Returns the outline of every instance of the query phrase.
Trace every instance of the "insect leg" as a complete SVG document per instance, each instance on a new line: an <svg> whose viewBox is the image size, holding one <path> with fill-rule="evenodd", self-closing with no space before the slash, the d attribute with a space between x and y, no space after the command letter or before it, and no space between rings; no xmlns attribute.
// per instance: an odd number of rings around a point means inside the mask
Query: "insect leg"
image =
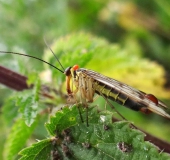
<svg viewBox="0 0 170 160"><path fill-rule="evenodd" d="M94 80L91 78L87 76L86 75L86 79L85 77L87 87L86 88L86 97L87 101L91 103L92 102L93 102L94 93L93 82Z"/></svg>
<svg viewBox="0 0 170 160"><path fill-rule="evenodd" d="M71 101L73 98L75 100L76 104L78 104L77 101L76 95L79 89L78 87L78 83L77 79L74 79L73 76L69 75L66 75L66 84L67 92L69 97L69 101ZM84 123L80 109L80 107L81 106L77 105L78 106L78 110L80 117L80 118L83 124L83 121ZM76 88L73 92L73 82Z"/></svg>
<svg viewBox="0 0 170 160"><path fill-rule="evenodd" d="M87 85L86 82L86 78L82 76L84 75L80 74L79 75L79 84L80 98L82 102L86 109L86 120L87 126L89 126L88 121L88 105L86 99L87 95L86 94Z"/></svg>
<svg viewBox="0 0 170 160"><path fill-rule="evenodd" d="M78 88L79 84L79 83L77 79L74 79L72 76L72 82L71 86L73 93L72 95L74 99L75 99L77 104L78 104L77 100L76 95L79 90L79 86ZM80 108L80 105L78 105L78 110L80 117L81 121L83 122L81 123L84 123L83 119ZM73 82L76 88L73 92Z"/></svg>
<svg viewBox="0 0 170 160"><path fill-rule="evenodd" d="M109 103L111 102L105 97L107 96L104 96L102 92L100 92L101 96L105 99L111 108L116 111L119 116L123 119L126 120L126 118L124 118L124 116L118 112L114 106L111 104L113 103Z"/></svg>
<svg viewBox="0 0 170 160"><path fill-rule="evenodd" d="M102 93L100 93L102 97L106 100L110 107L117 112L117 113L123 120L127 121L127 119L121 114L120 113L120 112L116 110L116 108L111 104L113 103L109 103L111 102L107 99L106 95L105 97ZM138 129L134 124L130 123L133 128Z"/></svg>
<svg viewBox="0 0 170 160"><path fill-rule="evenodd" d="M78 110L80 117L80 118L82 122L83 123L84 123L83 118L81 112L79 104L78 106Z"/></svg>

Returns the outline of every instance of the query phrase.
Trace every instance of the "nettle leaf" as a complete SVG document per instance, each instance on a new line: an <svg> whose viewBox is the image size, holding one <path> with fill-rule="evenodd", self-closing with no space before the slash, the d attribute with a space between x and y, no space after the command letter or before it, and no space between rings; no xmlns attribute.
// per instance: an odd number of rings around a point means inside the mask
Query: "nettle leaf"
<svg viewBox="0 0 170 160"><path fill-rule="evenodd" d="M18 113L18 109L16 106L15 108L16 96L12 95L14 96L9 97L5 102L2 108L2 113L3 113L2 115L4 120L6 121L3 121L10 125L12 124L15 117L17 117Z"/></svg>
<svg viewBox="0 0 170 160"><path fill-rule="evenodd" d="M34 97L34 101L37 102L39 101L39 93L41 88L41 84L40 79L36 79L36 81L34 85L34 91L33 89Z"/></svg>
<svg viewBox="0 0 170 160"><path fill-rule="evenodd" d="M19 110L22 114L23 119L24 118L26 124L29 126L33 123L37 115L38 104L39 103L35 101L34 94L33 95L32 90L28 90L28 91L21 92L23 93L19 95L17 99L17 106L21 107L20 108Z"/></svg>
<svg viewBox="0 0 170 160"><path fill-rule="evenodd" d="M148 59L143 58L139 55L138 55L134 52L129 53L127 48L123 48L118 45L114 44L108 44L104 46L106 47L101 48L99 52L95 52L94 57L86 66L87 69L91 69L104 75L115 79L132 86L145 92L150 92L153 94L159 93L159 97L169 99L170 95L170 93L166 90L164 86L165 84L165 71L162 67L162 66Z"/></svg>
<svg viewBox="0 0 170 160"><path fill-rule="evenodd" d="M41 87L41 82L37 73L30 73L28 76L27 84L30 85L34 84L33 92L34 96L34 100L36 103L39 99L39 94Z"/></svg>
<svg viewBox="0 0 170 160"><path fill-rule="evenodd" d="M55 116L50 118L50 122L45 125L47 129L50 134L50 135L55 136L57 132L59 133L66 128L76 124L78 120L77 119L81 118L78 115L78 109L75 107L70 108L68 107L64 107L62 110L57 112Z"/></svg>
<svg viewBox="0 0 170 160"><path fill-rule="evenodd" d="M104 45L108 43L106 40L98 37L96 37L89 33L79 32L81 33L73 33L66 36L62 37L54 42L51 47L53 51L57 56L61 63L64 67L65 68L78 64L81 68L85 66L92 58L94 54L100 50ZM52 64L56 64L60 69L61 67L49 49L47 49L43 59L44 59ZM53 76L56 77L62 77L62 80L64 79L63 76L64 77L62 73L61 73L55 69L53 71Z"/></svg>
<svg viewBox="0 0 170 160"><path fill-rule="evenodd" d="M4 119L7 124L12 124L14 119L14 118L18 116L18 110L23 114L23 118L24 118L27 125L29 126L33 123L35 118L37 115L37 111L39 98L40 86L40 81L37 77L33 76L36 77L30 81L31 83L29 84L33 84L34 81L34 87L32 90L28 90L21 92L16 93L15 91L8 99L7 99L2 108L3 116Z"/></svg>
<svg viewBox="0 0 170 160"><path fill-rule="evenodd" d="M27 84L30 85L35 84L38 80L39 82L39 78L37 78L38 76L37 72L32 72L28 74Z"/></svg>
<svg viewBox="0 0 170 160"><path fill-rule="evenodd" d="M46 140L39 141L39 142L34 144L30 147L24 149L19 152L20 155L22 155L22 159L21 157L20 160L39 160L37 159L44 160L48 160L52 159L49 157L51 157L50 155L52 148L52 143L50 142L53 142L49 139L44 139Z"/></svg>
<svg viewBox="0 0 170 160"><path fill-rule="evenodd" d="M22 114L26 124L29 126L34 122L37 115L37 112L39 104L38 102L39 98L40 82L41 81L37 80L34 86L33 90L27 90L22 92L18 94L17 99L17 103L16 101L17 106L21 107L20 108L19 110Z"/></svg>
<svg viewBox="0 0 170 160"><path fill-rule="evenodd" d="M23 148L28 138L29 138L36 126L36 123L34 123L29 127L27 126L23 120L24 119L19 118L14 124L7 138L5 145L4 155L5 159L12 160L15 158L13 157L17 157L18 152Z"/></svg>
<svg viewBox="0 0 170 160"><path fill-rule="evenodd" d="M95 160L102 159L112 160L119 159L133 160L140 159L163 159L165 160L170 158L168 154L162 152L160 153L158 152L158 148L149 142L144 141L144 133L136 129L134 129L130 123L125 121L116 122L112 123L112 113L107 111L108 112L100 112L98 113L95 107L91 107L88 112L88 121L89 127L86 123L86 110L81 108L80 110L83 121L84 119L84 124L80 117L79 111L76 105L72 107L65 107L60 111L57 112L55 116L50 118L50 122L46 124L46 127L51 136L56 136L46 140L37 143L30 147L20 152L23 155L22 160L26 157L30 160L41 159L42 157L41 152L48 160L50 156L54 159L77 159L82 160L91 159Z"/></svg>
<svg viewBox="0 0 170 160"><path fill-rule="evenodd" d="M78 32L80 33L75 33L62 37L54 42L51 46L52 49L57 56L64 68L78 64L81 68L85 67L92 70L99 72L105 75L113 78L133 86L146 92L152 91L152 94L159 93L159 98L166 98L166 99L170 97L170 93L164 88L165 80L165 76L164 78L165 73L164 69L158 64L148 59L142 58L141 54L141 50L137 47L137 52L134 48L133 44L134 40L126 40L127 45L123 47L118 44L113 44L104 39L100 38L88 33ZM58 62L49 49L46 50L44 57L45 60L55 65L61 69L61 67ZM57 70L52 68L53 78L57 79L61 83L64 79L64 75ZM135 80L137 76L138 80Z"/></svg>

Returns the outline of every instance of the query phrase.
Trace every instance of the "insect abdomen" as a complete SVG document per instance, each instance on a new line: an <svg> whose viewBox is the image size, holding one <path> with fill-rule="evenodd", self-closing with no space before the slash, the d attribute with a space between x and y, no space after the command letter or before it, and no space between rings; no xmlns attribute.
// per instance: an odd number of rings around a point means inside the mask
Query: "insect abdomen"
<svg viewBox="0 0 170 160"><path fill-rule="evenodd" d="M133 100L126 95L127 94L121 93L121 91L115 88L113 88L104 84L100 82L95 81L94 83L94 87L95 93L100 94L98 95L104 96L109 99L115 101L120 104L129 108L133 110L138 111L143 107L146 105L141 104L136 101Z"/></svg>

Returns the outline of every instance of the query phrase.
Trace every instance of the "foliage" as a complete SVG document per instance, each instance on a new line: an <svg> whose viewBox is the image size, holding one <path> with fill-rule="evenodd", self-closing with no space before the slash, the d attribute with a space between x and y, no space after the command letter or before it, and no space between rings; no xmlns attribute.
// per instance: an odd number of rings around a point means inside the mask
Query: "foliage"
<svg viewBox="0 0 170 160"><path fill-rule="evenodd" d="M44 136L50 138L44 139L21 151L20 154L22 155L21 159L34 159L41 158L50 159L53 152L54 156L58 156L57 153L64 158L68 159L67 155L82 159L92 157L97 159L103 157L107 158L116 156L117 158L124 157L131 159L140 154L145 157L147 152L147 156L156 157L163 156L165 160L167 155L158 153L157 149L149 143L143 140L144 135L137 130L129 128L129 123L125 122L112 123L111 121L114 111L101 112L96 114L97 110L96 108L90 107L88 112L89 128L86 123L82 123L78 110L76 105L70 109L65 106L62 110L58 109L65 104L64 96L65 92L64 78L63 74L49 67L45 64L45 68L40 76L30 71L28 82L29 85L34 84L34 88L12 95L6 102L3 108L4 119L11 128L11 130L5 143L4 154L5 158L9 159L18 158L17 154L26 143L30 136L34 139L34 135L38 137L42 137L41 133L34 132L35 129L39 127L39 121L43 114L49 114L48 108L55 105L57 110L52 108L53 112L51 114L50 122L47 122L47 118L44 119L44 124L46 121L46 127L50 135L50 137L44 132ZM128 77L128 72L122 68L127 68L127 70L132 70L134 74L140 73L143 65L147 66L146 75L151 73L153 73L147 81L157 81L157 88L160 88L159 92L161 96L167 95L165 90L162 87L164 80L159 80L163 73L163 69L157 64L149 65L150 61L141 58L139 54L134 54L135 63L138 61L138 67L134 67L135 65L134 61L129 58L129 54L125 50L120 48L117 44L112 44L101 38L93 36L93 35L81 32L82 33L75 33L61 38L53 43L51 47L59 58L63 66L72 65L78 62L81 67L88 67L101 70L106 75L113 70L115 74ZM61 143L66 141L64 136L62 132L69 128L71 131L69 135L73 141L67 145ZM48 50L44 56L45 60L53 64L56 60L54 56ZM108 64L105 62L115 62L115 68L104 68ZM44 79L44 74L51 72L48 76L48 86ZM98 101L95 102L101 110L103 105L100 101L101 97ZM84 122L86 112L83 110L81 104L80 107ZM106 123L109 127L108 131L104 131L103 127ZM57 141L57 146L53 146L54 141ZM96 67L96 62L100 63L100 66ZM139 81L139 86L143 84L143 83ZM46 87L41 83L46 83ZM114 147L114 152L109 152L113 149ZM15 119L16 123L12 123ZM88 149L89 143L91 147ZM103 61L104 57L107 60ZM78 150L82 152L75 152ZM125 149L128 153L124 152ZM104 122L102 122L104 117Z"/></svg>
<svg viewBox="0 0 170 160"><path fill-rule="evenodd" d="M169 28L170 24L169 19L169 12L170 4L165 0L148 1L146 0L142 1L136 0L132 1L116 0L112 1L110 0L104 1L98 0L92 1L88 0L78 1L74 0L56 1L49 1L41 0L41 3L37 0L27 2L18 0L16 1L1 1L0 12L0 17L2 24L0 27L1 35L1 42L7 47L15 49L18 46L30 54L38 54L42 53L45 46L43 40L44 35L48 39L52 40L62 35L79 30L86 30L100 36L104 36L112 42L118 42L124 45L131 43L137 43L141 53L160 61L169 70L169 51ZM8 32L10 31L16 31L14 32ZM131 49L131 46L127 47Z"/></svg>
<svg viewBox="0 0 170 160"><path fill-rule="evenodd" d="M3 116L5 120L8 124L11 124L14 118L18 116L17 111L19 111L22 115L22 117L25 121L26 125L31 126L35 119L37 115L37 111L41 109L38 107L39 101L38 103L39 97L40 83L38 78L35 82L35 86L34 89L30 90L23 91L23 92L12 95L8 100L7 98L5 105L4 105L2 110L4 115ZM19 109L17 108L18 106L19 108Z"/></svg>
<svg viewBox="0 0 170 160"><path fill-rule="evenodd" d="M70 107L72 108L65 107L60 111L57 112L55 116L50 118L50 122L45 125L51 135L55 137L40 141L32 145L31 147L23 149L20 153L23 157L19 160L23 160L30 159L28 160L42 159L47 160L51 157L61 159L105 159L109 160L114 159L125 159L129 160L136 159L150 159L154 158L161 159L169 159L168 154L163 153L159 154L156 147L148 142L144 142L144 134L136 129L131 129L129 122L119 122L111 123L112 112L101 112L96 114L96 109L90 108L89 122L89 126L81 122L80 117L77 106ZM81 110L82 117L84 118L87 112Z"/></svg>
<svg viewBox="0 0 170 160"><path fill-rule="evenodd" d="M18 153L18 151L22 149L25 145L27 140L28 140L32 133L35 128L36 124L36 123L33 124L29 127L27 126L23 120L24 119L18 118L17 120L11 129L11 130L5 144L4 157L4 159L8 159L11 160L17 157ZM38 122L38 119L37 120Z"/></svg>
<svg viewBox="0 0 170 160"><path fill-rule="evenodd" d="M16 0L5 1L0 0L0 18L1 22L0 29L1 34L0 41L0 50L7 50L16 52L25 53L38 57L42 57L47 61L58 67L60 67L53 55L45 45L43 38L45 38L49 45L60 60L64 68L75 64L79 64L79 66L94 70L108 76L119 80L143 91L154 94L169 104L169 74L170 68L169 64L170 58L169 37L169 29L170 23L169 19L170 13L170 5L166 0L158 1L136 0L132 1L116 0L93 0L95 1L85 0L80 1L74 0L57 1L34 0L30 1ZM25 146L30 146L31 142L33 146L22 151L22 159L27 159L28 151L41 151L42 155L50 152L53 147L51 141L56 138L51 136L55 136L50 128L53 126L52 120L56 120L55 114L61 114L62 111L56 112L67 103L65 98L65 94L64 75L42 63L35 60L14 55L0 54L0 63L4 66L23 74L29 76L28 84L34 84L34 89L19 93L13 92L0 85L0 100L2 115L0 118L1 122L0 128L2 137L0 143L0 159L18 159L17 153ZM141 114L132 112L119 105L113 104L128 120L133 122L145 130L165 140L169 141L169 122L155 115L143 116ZM74 137L71 131L71 136L76 144L68 144L69 148L73 148L76 156L87 155L92 149L96 154L95 142L90 149L86 148L87 143L83 146L80 142L80 137ZM77 124L73 125L69 124L61 129L60 132L69 127L79 134L79 129ZM102 98L98 98L93 104L97 104L100 108L104 108L105 104L102 100ZM136 144L145 144L142 148L151 144L147 144L143 140L139 140ZM93 133L93 131L88 128L78 120L79 125ZM148 153L157 155L157 150L148 149ZM47 123L46 126L50 136L45 131L42 124ZM59 149L59 154L63 156L62 147L60 144ZM117 151L123 155L129 155L135 152L125 153ZM131 130L128 125L122 122L127 130ZM36 143L32 143L36 139L44 139ZM114 128L120 124L109 124ZM47 124L49 114L53 115ZM110 129L108 132L116 133ZM49 108L53 111L49 113ZM133 129L132 133L137 132ZM165 156L163 153L159 156ZM47 84L47 88L43 87ZM40 145L42 148L36 147ZM124 129L120 128L121 132ZM49 137L45 140L44 137ZM36 148L40 150L33 150ZM142 136L142 133L138 133ZM99 116L100 114L94 115ZM40 93L45 92L45 94Z"/></svg>

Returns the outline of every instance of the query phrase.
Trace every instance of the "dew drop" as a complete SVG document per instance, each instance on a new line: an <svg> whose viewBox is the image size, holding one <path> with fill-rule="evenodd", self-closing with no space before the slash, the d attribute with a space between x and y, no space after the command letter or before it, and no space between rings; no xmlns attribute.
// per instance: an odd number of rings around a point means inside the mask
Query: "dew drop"
<svg viewBox="0 0 170 160"><path fill-rule="evenodd" d="M106 117L102 115L100 117L100 121L103 122L107 121L106 120Z"/></svg>
<svg viewBox="0 0 170 160"><path fill-rule="evenodd" d="M148 148L145 146L144 145L144 150L147 151L148 151Z"/></svg>

